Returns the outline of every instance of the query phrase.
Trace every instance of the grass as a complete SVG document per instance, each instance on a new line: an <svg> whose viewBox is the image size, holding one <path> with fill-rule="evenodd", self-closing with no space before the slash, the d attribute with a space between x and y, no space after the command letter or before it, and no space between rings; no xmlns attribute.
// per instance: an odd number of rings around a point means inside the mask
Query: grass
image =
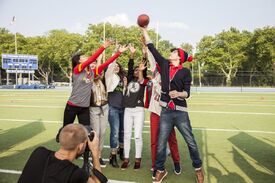
<svg viewBox="0 0 275 183"><path fill-rule="evenodd" d="M259 182L271 183L275 182L275 93L196 93L194 92L188 102L189 106L189 112L196 139L200 150L204 168L206 182L214 182L228 183L237 182L241 183L250 182ZM38 91L6 90L0 91L0 169L21 171L29 156L33 149L41 145L53 150L58 150L58 145L54 139L57 131L62 124L63 113L66 101L69 95L69 91L45 90ZM143 135L143 146L142 169L138 171L133 171L133 165L128 169L123 171L109 167L102 169L109 179L117 180L132 181L143 183L151 182L151 174L150 169L151 165L149 123L146 122ZM177 133L183 171L181 175L177 176L173 174L173 168L171 158L167 157L166 166L169 173L164 182L170 183L179 182L191 183L195 182L195 178L188 151L183 138ZM7 173L0 173L0 183L10 183L17 182L19 175ZM132 141L131 154L131 160L134 161L134 141ZM105 148L103 151L103 157L108 159L109 149ZM105 145L109 145L109 128L106 137ZM76 163L80 165L82 160L77 160ZM146 121L148 120L148 112L146 112Z"/></svg>

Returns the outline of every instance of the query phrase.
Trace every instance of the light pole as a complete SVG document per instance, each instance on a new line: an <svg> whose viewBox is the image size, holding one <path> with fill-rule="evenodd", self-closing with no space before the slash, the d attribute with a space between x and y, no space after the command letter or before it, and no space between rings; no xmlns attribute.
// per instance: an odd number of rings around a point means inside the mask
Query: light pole
<svg viewBox="0 0 275 183"><path fill-rule="evenodd" d="M199 78L199 85L201 88L201 73L200 62L198 60L198 64Z"/></svg>
<svg viewBox="0 0 275 183"><path fill-rule="evenodd" d="M103 27L103 45L105 43L106 39L106 23L104 20ZM103 56L103 60L104 62L106 58L104 57L106 57L105 52L105 51L104 49Z"/></svg>
<svg viewBox="0 0 275 183"><path fill-rule="evenodd" d="M17 33L15 31L15 54L17 54Z"/></svg>
<svg viewBox="0 0 275 183"><path fill-rule="evenodd" d="M16 27L15 30L14 38L15 50L15 54L17 54L17 38ZM10 24L13 25L15 25L16 19L16 18L14 15ZM15 79L16 83L16 86L18 84L17 77L17 69L16 67L15 75L16 75ZM9 79L9 77L7 74L7 79ZM7 86L9 82L7 80Z"/></svg>
<svg viewBox="0 0 275 183"><path fill-rule="evenodd" d="M159 31L159 22L157 20L157 24L156 27L157 25L156 30L156 49L158 49L158 45L159 39L158 35Z"/></svg>

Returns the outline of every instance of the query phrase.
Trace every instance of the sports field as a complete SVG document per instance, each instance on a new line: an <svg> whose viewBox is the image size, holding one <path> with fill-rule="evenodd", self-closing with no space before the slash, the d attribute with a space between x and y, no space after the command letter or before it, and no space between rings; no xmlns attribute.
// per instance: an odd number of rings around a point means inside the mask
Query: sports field
<svg viewBox="0 0 275 183"><path fill-rule="evenodd" d="M188 100L190 116L195 136L200 149L204 169L206 182L235 183L256 182L275 183L275 93L197 93L193 92L192 97ZM57 151L58 145L55 141L55 137L57 130L61 127L64 107L70 91L46 90L39 90L35 91L25 90L0 90L0 182L12 183L17 181L20 172L33 149L41 145ZM120 181L147 183L151 182L151 174L150 169L151 165L150 150L150 131L147 112L143 136L144 145L143 150L142 169L138 171L133 171L133 163L129 169L124 171L107 166L103 171L109 179ZM173 172L172 162L170 157L167 158L166 167L168 171L168 175L163 182L177 183L175 182L194 183L195 180L194 172L185 143L179 133L177 134L181 157L181 164L183 167L182 175L176 176ZM108 130L105 143L106 147L103 153L103 158L107 159L109 152L109 128ZM132 141L131 160L134 161L134 141ZM81 159L76 162L81 164Z"/></svg>

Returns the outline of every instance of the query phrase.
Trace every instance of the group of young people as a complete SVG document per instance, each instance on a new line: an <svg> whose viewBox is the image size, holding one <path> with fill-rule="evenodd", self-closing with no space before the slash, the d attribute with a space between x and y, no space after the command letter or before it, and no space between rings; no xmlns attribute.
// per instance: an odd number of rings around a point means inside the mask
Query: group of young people
<svg viewBox="0 0 275 183"><path fill-rule="evenodd" d="M72 124L77 116L79 123L85 126L91 126L95 133L98 144L97 163L102 167L106 166L101 155L105 139L108 122L110 127L110 153L109 162L112 167L126 169L130 166L130 153L132 130L134 127L135 152L134 169L137 170L141 168L142 153L143 146L142 133L144 122L144 108L148 108L150 112L151 149L152 167L152 181L155 183L160 183L168 173L164 165L166 158L167 142L169 145L172 158L174 162L174 173L178 175L181 173L180 158L174 126L178 129L187 144L192 162L195 172L197 182L202 183L204 179L202 167L202 162L199 155L199 151L193 134L187 110L186 98L190 96L191 75L190 70L181 66L186 61L191 61L193 58L180 48L172 49L169 58L165 59L157 50L152 43L149 36L146 28L140 28L143 35L142 48L143 57L139 65L134 67L134 63L136 48L132 45L122 46L108 59L103 63L96 62L105 49L113 43L106 41L98 50L89 57L77 54L72 57L73 79L73 84L72 91L64 112L63 128L59 132L57 136L57 141L60 141L61 149L64 142L61 137L65 129ZM121 65L116 61L119 56L128 49L130 50L130 57L128 63L128 71L126 73ZM78 148L80 141L70 147L76 152L82 152L84 159L83 169L87 171L89 152L84 150L82 146ZM153 76L147 76L147 71L148 67L151 71ZM117 159L118 154L122 162L120 167ZM58 153L54 156L60 160ZM79 153L75 153L75 157L70 159L76 158Z"/></svg>

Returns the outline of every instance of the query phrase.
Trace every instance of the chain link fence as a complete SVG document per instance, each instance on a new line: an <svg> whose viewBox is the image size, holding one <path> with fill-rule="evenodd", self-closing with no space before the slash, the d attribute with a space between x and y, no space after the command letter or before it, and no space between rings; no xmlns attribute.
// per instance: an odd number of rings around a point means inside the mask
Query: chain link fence
<svg viewBox="0 0 275 183"><path fill-rule="evenodd" d="M230 86L235 87L233 86L244 87L275 87L275 72L273 73L263 73L257 72L259 73L243 72L237 73L236 76L231 78L231 84L228 84L225 75L221 73L211 72L205 72L199 73L195 71L192 72L193 76L193 86Z"/></svg>

